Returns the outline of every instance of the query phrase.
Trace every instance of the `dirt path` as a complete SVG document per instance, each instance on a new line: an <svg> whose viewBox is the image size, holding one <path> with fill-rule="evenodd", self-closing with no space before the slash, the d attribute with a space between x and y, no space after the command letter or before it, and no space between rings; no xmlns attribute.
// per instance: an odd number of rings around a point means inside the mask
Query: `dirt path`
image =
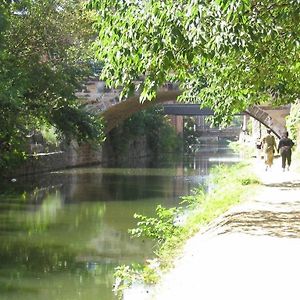
<svg viewBox="0 0 300 300"><path fill-rule="evenodd" d="M159 300L201 300L267 300L300 299L300 174L292 171L283 173L279 167L279 161L275 161L275 168L265 173L263 164L260 160L254 167L255 173L260 177L264 185L259 192L248 201L229 210L226 214L215 220L205 232L200 232L187 242L183 255L176 263L175 268L165 275L161 283L153 290L148 291L136 289L134 293L128 292L125 296L125 300L131 300L135 299L144 300L152 299Z"/></svg>

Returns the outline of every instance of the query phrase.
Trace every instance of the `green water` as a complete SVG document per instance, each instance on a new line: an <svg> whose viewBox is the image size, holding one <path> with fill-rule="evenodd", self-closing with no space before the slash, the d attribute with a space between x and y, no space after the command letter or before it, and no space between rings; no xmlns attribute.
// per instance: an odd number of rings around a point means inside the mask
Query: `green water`
<svg viewBox="0 0 300 300"><path fill-rule="evenodd" d="M205 180L211 165L219 163L217 158L225 154L217 151L211 154L169 162L165 161L156 168L111 168L93 167L67 170L17 179L15 183L7 181L0 184L0 300L7 300L76 300L80 299L91 300L111 300L116 299L112 291L114 268L121 264L129 264L133 262L141 262L152 256L152 244L148 241L132 240L127 232L129 228L135 227L134 213L153 215L157 205L161 204L168 207L175 206L180 202L179 197L190 193L192 189Z"/></svg>

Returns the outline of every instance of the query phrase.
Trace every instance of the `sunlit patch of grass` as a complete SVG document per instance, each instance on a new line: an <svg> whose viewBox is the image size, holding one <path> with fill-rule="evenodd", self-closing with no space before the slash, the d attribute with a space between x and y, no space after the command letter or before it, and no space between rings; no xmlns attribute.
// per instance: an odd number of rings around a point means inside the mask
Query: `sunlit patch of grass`
<svg viewBox="0 0 300 300"><path fill-rule="evenodd" d="M256 185L260 183L257 177L251 173L251 165L241 163L230 167L223 165L214 168L211 173L209 185L210 190L206 193L202 186L195 190L193 195L182 197L182 207L167 209L159 207L157 219L139 216L140 226L132 232L137 232L139 236L158 237L157 241L159 246L156 252L156 261L160 268L155 268L156 275L153 274L154 270L153 267L150 273L147 267L141 268L142 271L138 277L146 283L154 283L159 280L162 273L172 267L175 259L181 252L186 241L196 233L203 227L207 225L213 220L228 210L229 208L247 198L250 193L254 193ZM131 283L130 274L134 274L132 280L136 280L138 273L129 267L125 272L117 272L117 279L122 288L125 280L129 286ZM174 213L176 212L187 214L186 222L180 225L174 224ZM178 226L181 226L179 231ZM126 270L123 267L122 271Z"/></svg>
<svg viewBox="0 0 300 300"><path fill-rule="evenodd" d="M235 152L240 154L241 155L246 158L249 158L255 156L256 152L256 148L250 143L249 142L245 143L246 142L235 141L237 142L231 142L229 143L229 147Z"/></svg>
<svg viewBox="0 0 300 300"><path fill-rule="evenodd" d="M209 185L213 188L206 194L201 187L191 196L183 197L184 200L189 203L190 210L188 219L182 230L178 236L173 236L167 240L157 253L162 262L161 265L167 269L171 266L174 258L181 250L179 246L184 244L186 240L196 233L204 226L228 210L232 206L239 203L249 195L249 194L254 192L254 186L260 183L259 179L251 173L249 165L243 164L240 164L230 167L222 165L217 167L212 170L211 181ZM251 188L246 188L246 186L251 186Z"/></svg>
<svg viewBox="0 0 300 300"><path fill-rule="evenodd" d="M296 172L300 173L300 152L293 151L295 152L292 155L292 166Z"/></svg>

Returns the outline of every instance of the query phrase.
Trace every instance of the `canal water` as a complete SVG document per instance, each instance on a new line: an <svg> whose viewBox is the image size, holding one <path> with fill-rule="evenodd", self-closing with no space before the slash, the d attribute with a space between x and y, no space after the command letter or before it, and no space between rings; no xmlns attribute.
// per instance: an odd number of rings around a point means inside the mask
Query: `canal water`
<svg viewBox="0 0 300 300"><path fill-rule="evenodd" d="M64 170L25 178L18 178L16 182L7 181L0 184L0 300L7 300L116 300L112 290L114 268L121 264L140 263L153 256L151 242L131 239L127 230L135 227L134 212L152 217L158 204L168 207L176 206L180 201L180 196L190 194L194 188L205 182L212 165L230 163L238 158L226 148L215 148L209 147L192 156L183 156L175 160L165 160L151 164L151 168L132 167L114 168L93 167Z"/></svg>

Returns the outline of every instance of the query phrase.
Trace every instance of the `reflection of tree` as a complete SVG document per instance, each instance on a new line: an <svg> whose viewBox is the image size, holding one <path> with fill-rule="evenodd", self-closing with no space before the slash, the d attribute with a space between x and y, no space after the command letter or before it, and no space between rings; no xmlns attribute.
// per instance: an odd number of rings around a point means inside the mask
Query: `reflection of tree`
<svg viewBox="0 0 300 300"><path fill-rule="evenodd" d="M34 206L24 203L13 203L0 212L0 226L1 232L0 241L0 260L2 264L20 265L26 270L38 270L46 272L51 271L65 267L71 262L72 263L79 252L89 251L87 250L89 242L101 229L101 223L105 208L103 203L91 203L83 205L73 205L63 206L59 191L55 190L47 195L42 204Z"/></svg>
<svg viewBox="0 0 300 300"><path fill-rule="evenodd" d="M111 295L112 277L113 270L122 258L136 260L131 254L141 254L140 250L129 238L126 234L118 234L118 230L103 225L103 217L107 206L102 202L82 202L66 205L60 188L36 190L29 192L14 195L14 200L8 201L0 196L0 262L1 266L0 279L0 294L6 296L9 292L17 298L20 292L20 300L27 293L32 294L32 299L63 299L62 296L69 295L66 299L76 298L79 293L88 295L83 299L97 299L96 295L101 298L110 299ZM45 298L36 295L45 292L45 287L48 294ZM84 284L78 284L79 278L84 278ZM87 282L91 285L89 290L86 286ZM128 249L133 252L126 256ZM115 246L117 251L111 252ZM70 190L64 187L64 192ZM45 197L42 201L41 196Z"/></svg>
<svg viewBox="0 0 300 300"><path fill-rule="evenodd" d="M62 203L59 191L57 191L54 193L46 194L44 199L37 209L37 210L32 211L22 215L21 218L24 223L25 227L36 232L44 231L49 225L56 222L56 217L59 211L62 207L63 203Z"/></svg>
<svg viewBox="0 0 300 300"><path fill-rule="evenodd" d="M71 291L75 293L74 287L78 282L71 281L80 276L91 278L111 292L111 282L107 283L115 264L140 261L152 254L152 247L147 243L130 239L126 229L137 226L133 216L135 212L148 215L155 210L156 205L163 203L166 207L176 205L183 190L188 188L189 181L183 181L182 176L189 175L186 170L177 174L176 163L170 168L152 169L110 169L92 168L73 170L68 170L50 175L43 175L35 181L24 184L19 179L14 186L17 192L0 195L0 263L5 273L0 272L0 293L5 290L6 282L10 280L12 289L25 284L30 281L30 287L34 287L39 292L53 280L53 296L39 299L64 299L56 296L58 292L55 284L61 286L63 281L67 280ZM36 278L44 280L43 286ZM78 285L78 289L82 292L83 287ZM112 299L103 297L101 292L100 299ZM89 297L80 299L99 299ZM41 284L38 289L36 285Z"/></svg>
<svg viewBox="0 0 300 300"><path fill-rule="evenodd" d="M67 203L72 198L72 202L93 201L129 201L134 200L149 199L162 196L166 189L166 185L172 184L172 178L173 174L163 175L165 174L159 175L160 174L148 176L152 174L135 174L127 168L128 172L127 174L105 174L100 182L97 180L96 176L92 176L80 175L80 182L78 181L76 186L72 188L72 195L68 194L66 198Z"/></svg>

